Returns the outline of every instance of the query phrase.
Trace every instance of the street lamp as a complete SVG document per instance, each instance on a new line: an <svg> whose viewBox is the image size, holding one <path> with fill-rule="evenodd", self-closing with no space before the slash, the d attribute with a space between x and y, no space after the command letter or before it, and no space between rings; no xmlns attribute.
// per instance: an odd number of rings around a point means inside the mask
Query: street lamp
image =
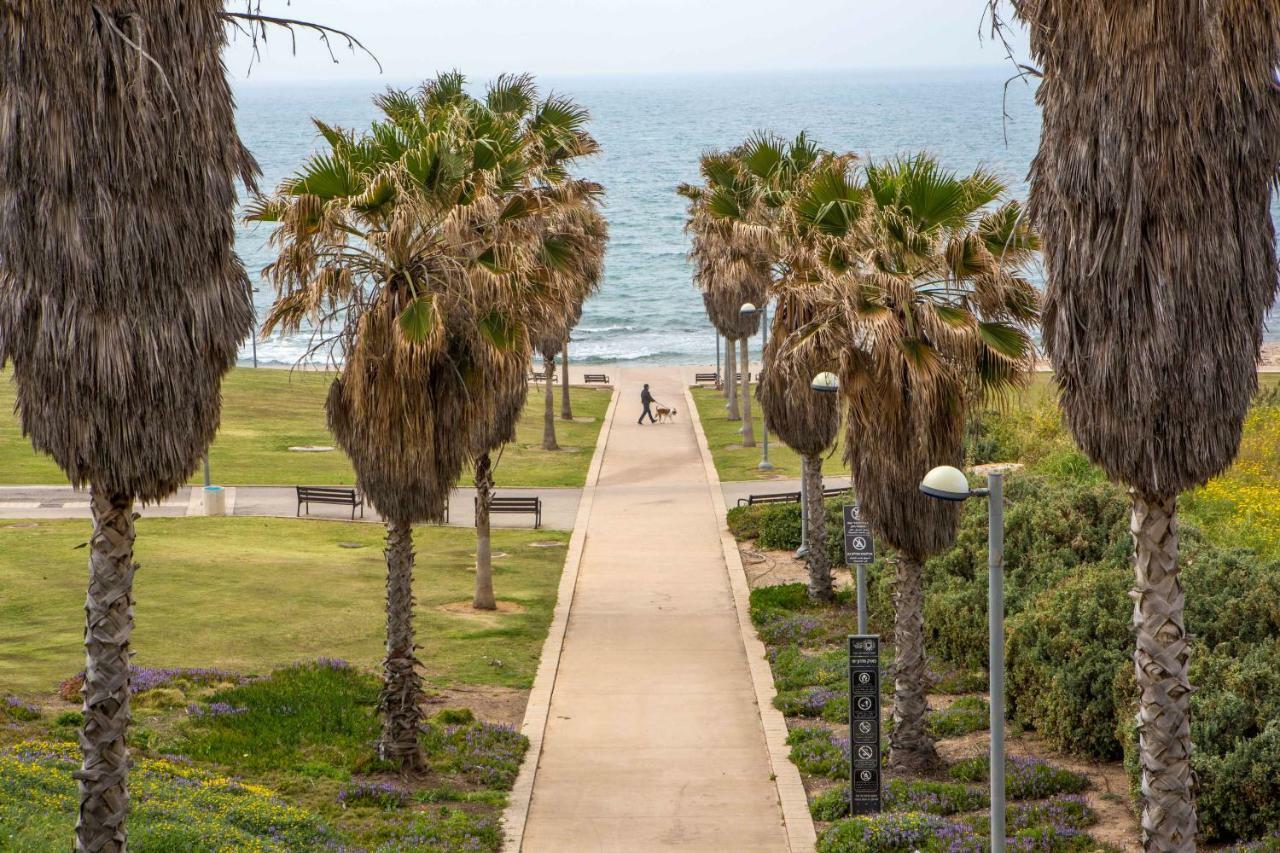
<svg viewBox="0 0 1280 853"><path fill-rule="evenodd" d="M807 532L807 503L806 496L807 490L803 476L801 482L801 543L794 555L798 558L805 558L809 551L809 546ZM823 393L835 393L839 388L838 377L832 372L820 372L813 377L810 387L814 392Z"/></svg>
<svg viewBox="0 0 1280 853"><path fill-rule="evenodd" d="M740 309L740 315L745 318L750 318L760 315L763 338L761 354L762 367L763 371L764 352L767 348L768 338L768 309L767 298L760 308L749 302L743 304ZM774 467L769 460L769 436L767 418L762 410L762 458L757 467L759 471L771 471ZM749 373L749 359L747 364L743 366L744 373Z"/></svg>
<svg viewBox="0 0 1280 853"><path fill-rule="evenodd" d="M1004 668L1004 607L1003 582L1004 560L1003 527L1003 473L989 472L987 488L970 489L964 473L952 466L940 466L929 471L918 487L925 494L936 499L960 502L972 497L987 497L989 501L989 658L990 726L990 836L992 853L1003 853L1005 849L1005 819Z"/></svg>

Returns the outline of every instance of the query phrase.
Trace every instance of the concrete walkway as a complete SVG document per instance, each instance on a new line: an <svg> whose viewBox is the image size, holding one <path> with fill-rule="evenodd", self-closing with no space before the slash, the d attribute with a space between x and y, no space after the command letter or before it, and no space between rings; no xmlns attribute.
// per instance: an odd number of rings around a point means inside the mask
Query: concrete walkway
<svg viewBox="0 0 1280 853"><path fill-rule="evenodd" d="M684 369L619 370L613 379L622 389L599 470L563 645L555 671L521 849L525 851L787 851L788 844L751 673L722 548L720 527L694 431L684 411L676 424L636 426L640 382L649 381L658 400L684 410Z"/></svg>
<svg viewBox="0 0 1280 853"><path fill-rule="evenodd" d="M0 486L0 518L91 518L88 493L66 486ZM294 518L297 511L295 487L257 486L229 486L225 488L227 514L239 517L252 516ZM548 529L571 530L583 490L575 488L506 488L498 486L497 495L512 497L539 496L542 500L542 526ZM184 487L160 504L137 508L141 515L155 517L203 516L200 488ZM451 491L449 526L473 527L475 489L459 488ZM351 522L350 506L312 504L307 518ZM490 517L494 527L526 528L533 526L532 514L500 514ZM366 505L363 520L357 515L356 522L380 523L381 519L371 506Z"/></svg>

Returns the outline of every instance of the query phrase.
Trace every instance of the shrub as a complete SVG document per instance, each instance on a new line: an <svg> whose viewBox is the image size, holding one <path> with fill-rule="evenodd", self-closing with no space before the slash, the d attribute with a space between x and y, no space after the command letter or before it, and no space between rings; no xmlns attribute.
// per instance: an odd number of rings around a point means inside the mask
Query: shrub
<svg viewBox="0 0 1280 853"><path fill-rule="evenodd" d="M477 722L462 726L428 726L422 737L424 749L433 768L440 771L459 774L472 783L502 790L510 790L517 776L521 762L529 744L528 739L509 726Z"/></svg>
<svg viewBox="0 0 1280 853"><path fill-rule="evenodd" d="M978 696L964 696L957 699L946 709L930 712L928 719L928 731L935 738L954 737L989 728L990 707L984 699Z"/></svg>
<svg viewBox="0 0 1280 853"><path fill-rule="evenodd" d="M797 550L801 541L801 511L799 503L734 507L727 512L727 525L737 540L754 540L757 547L767 550ZM826 502L827 522L827 549L829 557L835 566L845 561L843 535L843 500L831 500Z"/></svg>
<svg viewBox="0 0 1280 853"><path fill-rule="evenodd" d="M847 679L847 654L840 649L820 654L809 655L792 645L770 649L768 655L776 687L780 691L790 691L810 686L838 687L845 684Z"/></svg>
<svg viewBox="0 0 1280 853"><path fill-rule="evenodd" d="M838 820L848 816L850 812L850 789L846 786L829 789L815 796L810 801L809 806L811 815L815 820L828 822Z"/></svg>
<svg viewBox="0 0 1280 853"><path fill-rule="evenodd" d="M37 720L41 715L40 709L36 706L28 703L15 696L6 696L4 700L0 705L0 721L7 719L22 722Z"/></svg>
<svg viewBox="0 0 1280 853"><path fill-rule="evenodd" d="M433 722L442 725L463 725L473 723L475 719L473 712L469 709L465 708L455 709L446 708L439 711L431 718Z"/></svg>
<svg viewBox="0 0 1280 853"><path fill-rule="evenodd" d="M1121 749L1114 735L1116 716L1114 681L1117 669L1130 664L1132 637L1129 625L1132 605L1127 593L1132 583L1127 567L1097 563L1064 580L1062 584L1041 594L1029 607L1009 619L1007 638L1007 665L1010 718L1037 731L1055 748L1106 760L1118 757Z"/></svg>
<svg viewBox="0 0 1280 853"><path fill-rule="evenodd" d="M72 711L66 711L58 714L54 721L55 725L61 727L73 727L78 728L83 725L84 720L82 712Z"/></svg>
<svg viewBox="0 0 1280 853"><path fill-rule="evenodd" d="M986 692L988 685L987 673L983 670L952 669L939 675L932 675L932 692L953 695Z"/></svg>
<svg viewBox="0 0 1280 853"><path fill-rule="evenodd" d="M1056 767L1040 759L1017 756L1011 756L1006 759L1006 795L1010 800L1039 799L1059 794L1076 794L1086 789L1089 781L1084 775L1062 768ZM989 758L985 755L959 761L948 769L951 778L962 782L986 782L989 778Z"/></svg>
<svg viewBox="0 0 1280 853"><path fill-rule="evenodd" d="M810 774L835 779L847 779L850 773L850 744L848 738L821 727L798 727L790 730L786 743L791 746L790 759L801 770Z"/></svg>
<svg viewBox="0 0 1280 853"><path fill-rule="evenodd" d="M840 695L838 691L824 686L812 686L780 693L773 698L773 705L786 716L813 717L822 717L827 706ZM847 702L845 706L847 712Z"/></svg>
<svg viewBox="0 0 1280 853"><path fill-rule="evenodd" d="M409 803L410 795L405 789L386 781L365 781L361 780L345 785L340 789L337 798L339 805L346 807L365 805L390 810L400 808Z"/></svg>
<svg viewBox="0 0 1280 853"><path fill-rule="evenodd" d="M890 811L924 812L944 816L987 807L989 800L986 792L963 784L922 780L891 779L884 786L885 810Z"/></svg>
<svg viewBox="0 0 1280 853"><path fill-rule="evenodd" d="M822 833L817 842L817 853L910 853L916 851L931 853L944 850L968 853L983 850L982 845L969 828L932 814L900 812L850 818L834 824Z"/></svg>

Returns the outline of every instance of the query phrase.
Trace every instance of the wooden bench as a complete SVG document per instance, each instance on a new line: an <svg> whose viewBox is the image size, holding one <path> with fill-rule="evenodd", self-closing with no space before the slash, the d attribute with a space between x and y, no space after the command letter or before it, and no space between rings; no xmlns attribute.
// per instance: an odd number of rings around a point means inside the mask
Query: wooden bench
<svg viewBox="0 0 1280 853"><path fill-rule="evenodd" d="M753 495L738 500L738 506L751 506L759 504L773 504L799 502L801 498L801 492L772 493ZM852 490L848 487L832 487L823 489L823 496L824 500L850 494Z"/></svg>
<svg viewBox="0 0 1280 853"><path fill-rule="evenodd" d="M535 529L539 529L541 525L541 497L495 497L490 498L490 514L520 514L529 513L535 515ZM475 503L477 515L479 510L479 500L477 496Z"/></svg>
<svg viewBox="0 0 1280 853"><path fill-rule="evenodd" d="M351 506L352 510L351 516L354 521L357 506L363 519L364 515L364 506L363 495L355 488L331 487L296 486L298 506L297 511L299 517L302 513L302 508L305 503L308 516L311 502L315 503Z"/></svg>
<svg viewBox="0 0 1280 853"><path fill-rule="evenodd" d="M738 372L735 376L735 381L740 383L742 380L742 374ZM749 383L751 380L751 374L749 371L746 375L746 379Z"/></svg>
<svg viewBox="0 0 1280 853"><path fill-rule="evenodd" d="M695 373L695 384L719 384L719 377L718 373Z"/></svg>
<svg viewBox="0 0 1280 853"><path fill-rule="evenodd" d="M608 384L610 380L608 376L604 374L584 374L584 382L588 384Z"/></svg>
<svg viewBox="0 0 1280 853"><path fill-rule="evenodd" d="M545 380L548 378L545 371L534 371L529 374L529 381L537 383ZM554 371L551 372L550 380L554 382Z"/></svg>

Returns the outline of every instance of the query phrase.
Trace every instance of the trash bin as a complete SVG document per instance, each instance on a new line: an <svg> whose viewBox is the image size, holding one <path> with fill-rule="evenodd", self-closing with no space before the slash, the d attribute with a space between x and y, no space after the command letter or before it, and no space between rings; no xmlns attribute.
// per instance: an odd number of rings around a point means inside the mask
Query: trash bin
<svg viewBox="0 0 1280 853"><path fill-rule="evenodd" d="M209 516L226 516L226 497L225 490L220 486L205 486L203 492L204 515Z"/></svg>

